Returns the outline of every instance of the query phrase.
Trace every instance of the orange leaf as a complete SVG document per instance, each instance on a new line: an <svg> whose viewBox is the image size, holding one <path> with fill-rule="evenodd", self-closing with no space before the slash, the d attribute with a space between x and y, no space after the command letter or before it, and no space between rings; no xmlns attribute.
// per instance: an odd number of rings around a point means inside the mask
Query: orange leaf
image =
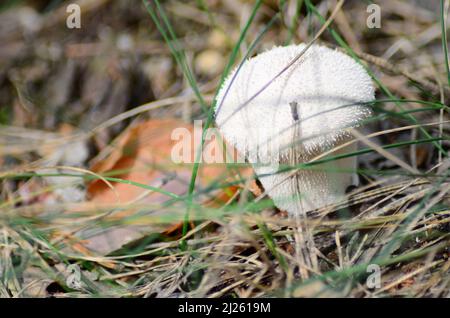
<svg viewBox="0 0 450 318"><path fill-rule="evenodd" d="M171 158L172 149L178 141L171 138L172 132L178 128L184 128L191 133L191 158L195 158L196 150L194 146L194 127L176 119L153 119L139 124L126 131L117 141L115 148L107 158L93 165L92 171L100 174L113 171L119 171L120 175L114 175L114 177L156 187L180 195L186 195L192 172L193 164L175 164ZM223 164L205 164L200 164L196 186L202 188L215 181L220 181L232 178L234 173ZM101 180L95 180L89 184L88 191L93 202L110 204L118 201L114 192ZM121 203L132 202L149 190L130 184L112 182ZM168 195L153 192L140 202L162 203L169 199ZM251 172L250 168L240 169L240 173L248 176ZM217 143L214 137L211 142ZM233 193L237 188L229 188L233 189ZM229 198L229 194L225 196Z"/></svg>
<svg viewBox="0 0 450 318"><path fill-rule="evenodd" d="M191 156L192 160L198 151L193 147L195 137L201 139L201 129L195 130L193 126L176 119L152 119L133 126L116 139L113 151L104 159L94 164L90 169L94 172L100 174L107 174L114 171L120 172L113 177L154 187L182 196L187 195L192 172L193 164L175 164L171 158L172 149L180 141L171 139L173 131L178 128L190 133ZM159 224L143 224L139 221L133 224L125 224L105 229L99 233L92 233L88 230L77 235L88 249L101 254L108 254L126 244L142 237L147 233L161 233L167 235L174 233L180 229L180 223L163 225ZM94 180L88 186L88 192L92 206L111 205L113 206L119 202L123 204L127 203L162 204L172 198L167 195L131 184L112 182L115 192L102 180ZM221 187L222 182L230 182L240 173L243 178L252 175L252 169L248 168L237 169L228 169L226 164L212 164L202 163L199 168L196 183L197 192L216 181L217 190L209 191L202 197L195 200L207 206L222 205L230 200L239 189L239 186ZM125 211L121 211L108 216L108 220L117 221L136 213L136 209L130 207ZM149 212L149 216L161 215L164 211ZM216 139L212 138L207 144L217 143ZM227 146L229 152L234 150ZM77 250L82 251L78 246Z"/></svg>

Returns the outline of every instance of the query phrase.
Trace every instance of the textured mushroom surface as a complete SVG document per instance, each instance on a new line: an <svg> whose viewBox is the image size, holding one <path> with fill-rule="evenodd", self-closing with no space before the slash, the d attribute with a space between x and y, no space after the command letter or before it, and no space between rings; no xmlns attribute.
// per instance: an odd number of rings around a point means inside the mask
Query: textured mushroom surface
<svg viewBox="0 0 450 318"><path fill-rule="evenodd" d="M239 70L234 70L223 84L219 93L216 111L216 123L227 141L234 145L253 165L263 185L278 207L294 214L336 202L345 195L345 189L352 184L356 162L354 157L315 166L310 170L300 170L294 175L290 172L277 173L282 164L306 163L316 156L350 139L350 135L345 128L357 126L372 114L367 102L374 100L374 88L370 77L361 65L345 54L322 46L313 45L292 65L281 75L271 82L304 48L304 44L281 47L275 47L246 61ZM355 150L353 145L350 149L343 149L338 152L343 153ZM269 86L261 90L270 81Z"/></svg>

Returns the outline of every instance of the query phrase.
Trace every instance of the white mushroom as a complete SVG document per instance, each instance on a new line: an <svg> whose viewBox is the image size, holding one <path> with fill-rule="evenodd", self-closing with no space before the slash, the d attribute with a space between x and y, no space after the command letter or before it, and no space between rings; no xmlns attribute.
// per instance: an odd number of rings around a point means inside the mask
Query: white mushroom
<svg viewBox="0 0 450 318"><path fill-rule="evenodd" d="M291 164L305 163L317 156L351 139L351 135L346 128L355 127L372 114L368 103L374 99L374 89L371 79L362 66L345 54L322 46L313 45L292 65L281 76L276 76L306 48L304 44L281 47L276 47L244 62L241 68L233 71L223 85L218 95L215 117L218 126L227 141L234 145L238 151L247 156L265 189L278 207L294 215L337 202L343 198L347 187L355 182L356 160L354 156L314 166L309 169L301 169L294 173L290 171L278 172L281 164ZM355 148L354 144L333 153L333 155L352 152ZM274 78L271 85L264 86Z"/></svg>

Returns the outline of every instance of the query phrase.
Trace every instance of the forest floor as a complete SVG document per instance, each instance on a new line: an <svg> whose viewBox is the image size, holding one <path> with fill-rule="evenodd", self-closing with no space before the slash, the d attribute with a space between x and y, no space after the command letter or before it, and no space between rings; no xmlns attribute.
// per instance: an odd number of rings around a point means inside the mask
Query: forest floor
<svg viewBox="0 0 450 318"><path fill-rule="evenodd" d="M314 238L307 259L317 260L305 265L298 247L299 233L285 211L279 211L265 193L249 165L174 164L171 160L173 130L182 127L194 134L194 120L201 120L205 129L209 121L215 95L229 69L247 57L279 45L309 42L316 36L341 1L281 1L214 0L182 1L119 1L101 0L67 1L11 0L0 3L0 239L0 297L328 297L450 297L450 150L449 71L446 47L449 1L416 1L382 0L370 7L371 1L345 1L315 43L339 49L366 66L376 85L375 115L366 129L361 131L372 143L360 145L358 154L360 185L349 192L346 200L309 213L308 226ZM80 28L68 26L71 2L80 8ZM380 26L376 25L379 8Z"/></svg>

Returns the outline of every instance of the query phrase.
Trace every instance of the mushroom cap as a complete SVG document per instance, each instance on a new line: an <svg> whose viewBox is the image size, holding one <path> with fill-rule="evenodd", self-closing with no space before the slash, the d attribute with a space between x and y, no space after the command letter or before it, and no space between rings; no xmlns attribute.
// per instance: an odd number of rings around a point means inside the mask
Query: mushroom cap
<svg viewBox="0 0 450 318"><path fill-rule="evenodd" d="M269 162L278 162L280 157L289 154L289 148L295 140L301 140L297 146L303 159L310 157L334 147L350 137L345 128L358 126L363 120L371 115L371 109L365 103L374 100L374 88L370 77L361 65L345 54L320 45L313 45L292 65L254 98L248 101L293 60L305 48L305 44L275 47L244 62L240 70L235 69L224 82L218 95L215 113L216 123L227 141L234 145L239 152L248 156L251 163L262 161ZM296 107L295 115L291 108Z"/></svg>

